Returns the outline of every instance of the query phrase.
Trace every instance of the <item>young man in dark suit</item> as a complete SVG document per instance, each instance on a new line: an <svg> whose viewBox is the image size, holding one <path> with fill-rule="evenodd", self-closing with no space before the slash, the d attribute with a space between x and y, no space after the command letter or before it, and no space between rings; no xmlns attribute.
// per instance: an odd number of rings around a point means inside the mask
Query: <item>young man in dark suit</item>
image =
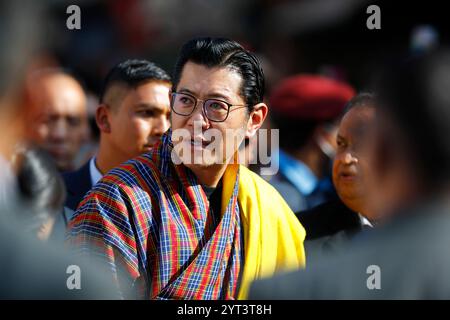
<svg viewBox="0 0 450 320"><path fill-rule="evenodd" d="M110 71L105 80L103 90L100 97L100 104L96 111L96 121L100 131L100 143L97 155L78 170L64 174L64 178L68 193L65 206L75 211L77 207L84 196L99 179L110 170L124 162L150 150L154 144L169 127L169 119L170 109L169 92L171 84L170 76L162 69L151 62L144 60L128 60L118 64Z"/></svg>

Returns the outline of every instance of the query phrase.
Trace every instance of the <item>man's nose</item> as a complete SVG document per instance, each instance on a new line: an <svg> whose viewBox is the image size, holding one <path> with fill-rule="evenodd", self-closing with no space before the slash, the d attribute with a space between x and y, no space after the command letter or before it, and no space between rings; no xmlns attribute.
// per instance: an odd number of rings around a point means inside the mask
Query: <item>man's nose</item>
<svg viewBox="0 0 450 320"><path fill-rule="evenodd" d="M344 163L346 164L357 163L358 161L357 157L356 157L350 152L346 152L344 158Z"/></svg>
<svg viewBox="0 0 450 320"><path fill-rule="evenodd" d="M198 101L196 106L192 114L189 116L188 123L193 126L195 122L196 123L201 123L203 129L204 128L205 129L209 127L210 123L203 111L203 105L201 101Z"/></svg>
<svg viewBox="0 0 450 320"><path fill-rule="evenodd" d="M50 137L54 140L60 141L66 139L68 134L68 126L66 122L62 119L58 119L58 120L54 122L50 131Z"/></svg>
<svg viewBox="0 0 450 320"><path fill-rule="evenodd" d="M162 116L153 119L153 122L151 135L154 136L162 136L163 133L167 131L170 125L170 123L166 115L160 115Z"/></svg>

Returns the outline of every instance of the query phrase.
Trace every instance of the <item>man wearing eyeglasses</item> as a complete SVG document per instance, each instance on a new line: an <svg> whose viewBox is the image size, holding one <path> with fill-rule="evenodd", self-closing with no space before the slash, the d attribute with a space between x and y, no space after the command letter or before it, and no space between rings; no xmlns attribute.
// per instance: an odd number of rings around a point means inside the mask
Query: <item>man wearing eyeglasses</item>
<svg viewBox="0 0 450 320"><path fill-rule="evenodd" d="M120 292L133 288L137 295L130 298L165 299L246 299L250 281L271 275L283 270L301 268L304 264L304 229L279 194L268 183L238 163L238 147L257 132L267 115L268 107L263 103L264 77L258 59L237 43L227 39L197 38L187 42L182 48L175 66L171 99L171 127L150 152L124 164L108 173L84 199L70 224L71 232L70 243L85 255L102 259L110 266Z"/></svg>

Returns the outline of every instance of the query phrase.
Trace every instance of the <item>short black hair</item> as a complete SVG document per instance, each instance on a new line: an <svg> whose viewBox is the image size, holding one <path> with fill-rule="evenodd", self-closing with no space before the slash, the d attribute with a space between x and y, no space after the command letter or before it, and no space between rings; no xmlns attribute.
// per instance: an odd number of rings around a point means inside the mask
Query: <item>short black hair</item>
<svg viewBox="0 0 450 320"><path fill-rule="evenodd" d="M39 227L40 223L44 222L51 217L62 212L66 195L66 189L62 178L54 162L48 153L42 149L34 147L22 147L15 152L14 157L14 164L17 170L17 184L20 196L28 203L34 216L28 215L24 216L28 226L32 229Z"/></svg>
<svg viewBox="0 0 450 320"><path fill-rule="evenodd" d="M378 99L376 94L372 92L361 92L356 95L348 102L344 108L341 118L346 114L352 109L356 107L370 107L377 108L378 103Z"/></svg>
<svg viewBox="0 0 450 320"><path fill-rule="evenodd" d="M100 103L104 102L105 95L111 86L118 83L126 85L133 88L147 81L160 81L170 83L171 79L168 73L154 63L146 60L130 59L119 63L110 70L104 81L101 93L100 94Z"/></svg>
<svg viewBox="0 0 450 320"><path fill-rule="evenodd" d="M274 113L270 116L274 124L274 129L278 128L280 133L279 146L280 148L285 150L292 151L304 146L309 140L313 136L314 130L320 123L319 121L311 120L301 120L289 118L285 116L281 116Z"/></svg>
<svg viewBox="0 0 450 320"><path fill-rule="evenodd" d="M257 57L253 54L245 49L238 42L224 38L219 38L201 37L192 39L185 43L180 50L174 69L172 90L175 91L180 80L182 71L185 64L189 61L198 64L203 65L209 68L216 67L228 67L238 72L243 79L240 94L250 109L255 105L263 101L265 87L264 74L260 63Z"/></svg>

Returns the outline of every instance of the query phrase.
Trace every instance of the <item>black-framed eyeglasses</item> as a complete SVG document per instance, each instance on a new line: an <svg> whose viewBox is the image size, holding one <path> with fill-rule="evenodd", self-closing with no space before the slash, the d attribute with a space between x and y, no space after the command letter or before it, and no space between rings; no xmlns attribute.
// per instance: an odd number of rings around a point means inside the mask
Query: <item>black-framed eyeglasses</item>
<svg viewBox="0 0 450 320"><path fill-rule="evenodd" d="M199 101L203 102L202 109L203 107L203 112L207 119L214 122L222 122L226 120L230 112L230 108L235 106L238 107L246 107L246 105L234 105L222 100L216 99L210 99L202 100L198 99L191 94L185 93L173 92L171 95L171 108L173 111L175 113L182 116L187 116L191 115L194 111Z"/></svg>

